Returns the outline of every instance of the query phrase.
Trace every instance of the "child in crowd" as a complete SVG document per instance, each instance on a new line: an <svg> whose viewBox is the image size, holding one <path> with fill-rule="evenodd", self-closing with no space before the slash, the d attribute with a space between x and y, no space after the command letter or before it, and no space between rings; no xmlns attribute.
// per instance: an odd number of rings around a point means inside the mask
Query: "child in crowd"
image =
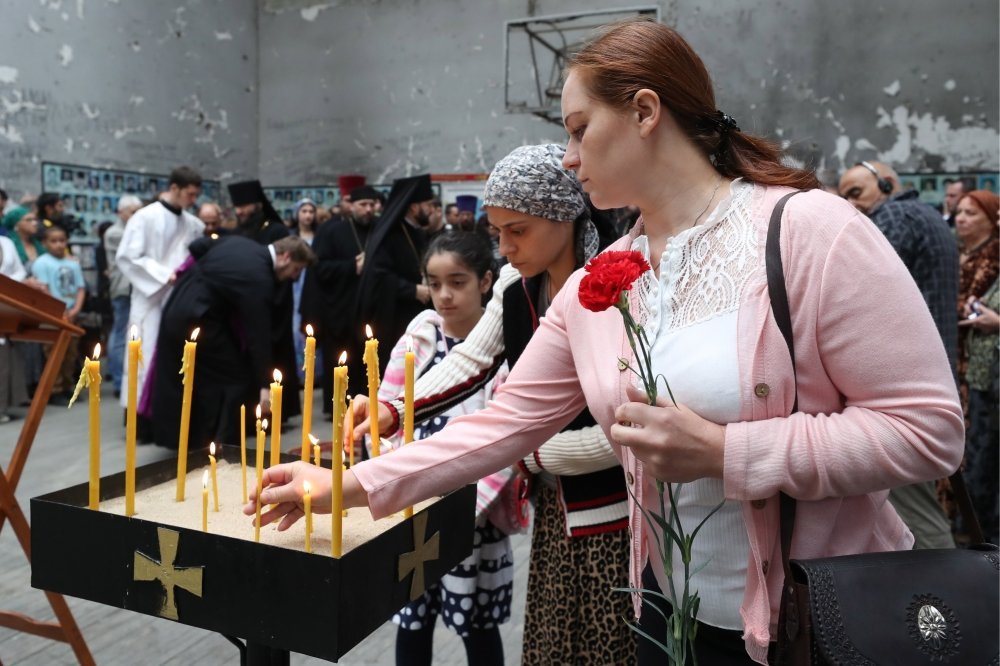
<svg viewBox="0 0 1000 666"><path fill-rule="evenodd" d="M473 553L440 580L394 615L393 621L398 624L396 662L398 666L430 665L432 661L433 635L437 617L441 617L446 625L462 637L470 665L503 665L503 647L498 627L510 618L513 565L510 538L489 520L499 492L512 473L500 473L479 482ZM443 360L451 349L466 337L483 315L483 297L490 293L496 269L488 242L476 234L450 233L434 239L425 256L423 267L434 308L423 312L411 321L404 336L393 348L379 394L384 399L394 398L403 390L405 354L409 337L415 357L416 375L420 376ZM415 441L441 430L451 417L474 412L485 406L488 389L483 388L454 407L415 426ZM401 439L387 440L398 445Z"/></svg>
<svg viewBox="0 0 1000 666"><path fill-rule="evenodd" d="M67 256L68 238L66 231L61 227L53 225L45 230L42 242L47 253L40 256L33 262L31 269L32 275L47 287L52 296L63 301L67 306L63 317L70 322L74 322L79 314L83 305L85 294L85 284L79 262ZM68 404L69 397L76 380L77 355L71 352L67 352L54 384L51 401L56 404ZM51 353L52 345L46 345L45 350L46 355Z"/></svg>

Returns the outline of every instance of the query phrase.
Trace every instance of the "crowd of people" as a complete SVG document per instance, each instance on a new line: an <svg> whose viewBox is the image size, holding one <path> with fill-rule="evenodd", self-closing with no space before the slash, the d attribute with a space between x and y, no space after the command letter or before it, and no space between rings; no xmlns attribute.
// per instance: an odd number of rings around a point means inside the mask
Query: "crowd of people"
<svg viewBox="0 0 1000 666"><path fill-rule="evenodd" d="M124 344L134 326L146 358L137 386L147 441L176 448L182 382L175 370L184 342L200 327L191 431L193 446L237 441L240 405L270 407L267 387L277 367L284 377L282 419L297 417L305 326L310 324L319 344L323 411L330 416L333 368L345 350L362 462L345 475L345 506L367 505L377 518L464 483L479 483L474 549L460 565L396 615L398 664L430 664L436 617L462 637L472 664L504 663L497 626L509 619L512 563L508 535L523 526L511 496L530 496L535 511L521 664L663 662L654 645L631 632L621 617L635 614L646 635L663 635L663 615L651 600L613 591L639 587L666 592L680 582L655 556L657 537L642 512L660 512L653 481L685 484L673 507L686 525L707 519L693 550L701 598L696 650L702 664L765 663L773 651L781 578L777 495L781 491L799 500L793 558L952 545L969 537L951 507L947 477L961 464L987 539L998 539L1000 407L1000 243L997 194L953 182L942 213L922 202L885 163L861 161L823 188L813 173L787 166L772 143L745 132L716 106L711 80L700 58L676 31L650 21L618 23L583 48L570 63L561 97L568 144L521 146L495 164L481 202L463 196L442 206L427 174L397 179L387 196L357 178L344 180L335 210L303 198L283 221L256 180L230 184L231 209L211 201L195 209L202 179L186 166L172 171L168 189L150 203L122 196L118 221L102 234L109 317L107 373L122 397ZM65 301L68 320L79 317L87 291L54 203L43 194L33 206L11 207L2 218L1 271ZM652 371L666 379L677 402L647 403L628 372L631 354L619 314L590 312L578 300L582 266L607 247L640 254L650 265L627 295L631 312L649 337ZM312 483L313 510L329 510L329 474L304 462L269 468L259 502L272 505L263 518L285 529L302 515L302 480ZM762 243L775 202L794 190L807 191L788 200L781 240L795 340L794 360L771 317ZM419 445L373 459L363 443L371 419L392 444L400 426L403 352L408 338L417 356L416 416ZM44 348L1 340L0 421L8 420L36 384ZM365 323L377 334L382 385L376 405L366 400ZM67 355L52 401L64 402L81 358Z"/></svg>

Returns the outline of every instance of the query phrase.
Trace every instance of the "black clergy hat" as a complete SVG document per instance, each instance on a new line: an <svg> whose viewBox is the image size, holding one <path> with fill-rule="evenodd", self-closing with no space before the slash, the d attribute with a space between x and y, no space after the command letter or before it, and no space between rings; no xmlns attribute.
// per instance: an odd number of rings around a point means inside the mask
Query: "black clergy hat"
<svg viewBox="0 0 1000 666"><path fill-rule="evenodd" d="M248 180L234 183L228 185L228 189L231 201L234 206L242 206L257 203L266 203L267 199L261 184L259 180Z"/></svg>
<svg viewBox="0 0 1000 666"><path fill-rule="evenodd" d="M393 202L401 197L405 199L404 207L410 204L429 201L435 198L435 194L431 184L430 174L423 174L416 176L397 179L393 181L392 189L389 195L389 203Z"/></svg>
<svg viewBox="0 0 1000 666"><path fill-rule="evenodd" d="M379 198L379 192L372 187L367 185L364 185L353 188L350 192L350 197L352 202L363 200L375 200Z"/></svg>

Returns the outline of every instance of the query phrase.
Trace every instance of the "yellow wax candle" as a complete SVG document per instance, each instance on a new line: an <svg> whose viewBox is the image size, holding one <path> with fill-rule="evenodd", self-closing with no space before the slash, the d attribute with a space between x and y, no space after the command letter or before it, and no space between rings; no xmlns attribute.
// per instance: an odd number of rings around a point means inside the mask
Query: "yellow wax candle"
<svg viewBox="0 0 1000 666"><path fill-rule="evenodd" d="M210 445L210 452L209 456L211 476L213 500L213 509L216 513L219 511L219 501L217 481L217 462L215 454L216 452L216 446L213 441Z"/></svg>
<svg viewBox="0 0 1000 666"><path fill-rule="evenodd" d="M304 355L304 378L302 424L301 461L308 462L308 435L311 431L312 421L312 416L316 342L312 325L307 325L305 329L307 334Z"/></svg>
<svg viewBox="0 0 1000 666"><path fill-rule="evenodd" d="M208 527L208 480L209 474L207 470L203 474L202 501L202 531L207 533Z"/></svg>
<svg viewBox="0 0 1000 666"><path fill-rule="evenodd" d="M265 421L261 422L261 406L258 405L256 411L256 448L255 452L256 456L256 510L255 533L255 541L259 542L261 509L260 496L262 489L262 481L264 462L265 436L264 429Z"/></svg>
<svg viewBox="0 0 1000 666"><path fill-rule="evenodd" d="M415 355L413 351L412 336L407 336L407 350L405 354L404 373L404 428L403 443L407 444L413 441L414 433L414 389ZM404 517L410 519L413 515L413 506L404 508ZM377 409L372 413L377 416Z"/></svg>
<svg viewBox="0 0 1000 666"><path fill-rule="evenodd" d="M242 500L243 504L246 504L248 500L247 490L246 471L247 460L246 459L246 405L241 405L240 411L241 455Z"/></svg>
<svg viewBox="0 0 1000 666"><path fill-rule="evenodd" d="M314 465L318 467L322 467L321 460L321 453L320 446L317 442L312 444L313 452L313 457Z"/></svg>
<svg viewBox="0 0 1000 666"><path fill-rule="evenodd" d="M95 510L99 508L100 452L100 389L101 377L99 360L101 348L99 343L94 346L93 359L84 359L84 364L79 379L68 406L72 407L84 387L89 388L88 398L89 402L89 480L88 507Z"/></svg>
<svg viewBox="0 0 1000 666"><path fill-rule="evenodd" d="M308 481L303 481L304 493L303 499L305 519L305 548L306 552L311 553L312 516L311 499L311 486Z"/></svg>
<svg viewBox="0 0 1000 666"><path fill-rule="evenodd" d="M128 376L127 385L126 436L125 489L126 516L135 515L135 478L136 456L138 366L141 361L141 342L138 338L138 329L134 324L131 328L127 354Z"/></svg>
<svg viewBox="0 0 1000 666"><path fill-rule="evenodd" d="M282 395L282 373L276 368L273 373L274 382L270 386L271 416L271 439L270 466L275 466L279 464L280 460L281 417Z"/></svg>
<svg viewBox="0 0 1000 666"><path fill-rule="evenodd" d="M331 554L335 557L340 557L342 544L342 496L343 452L344 434L343 429L346 404L347 380L346 351L341 353L338 366L334 369L333 424L333 432L331 492Z"/></svg>
<svg viewBox="0 0 1000 666"><path fill-rule="evenodd" d="M183 352L182 365L180 372L183 376L183 389L178 449L176 492L176 501L183 501L185 496L185 488L190 416L195 366L196 342L200 329L195 327L189 340L185 343Z"/></svg>
<svg viewBox="0 0 1000 666"><path fill-rule="evenodd" d="M378 340L374 338L370 325L366 325L366 340L363 360L366 366L367 372L369 399L370 431L372 446L372 454L374 458L380 455L380 436L378 426L377 410L378 400L377 394L380 380L378 356Z"/></svg>

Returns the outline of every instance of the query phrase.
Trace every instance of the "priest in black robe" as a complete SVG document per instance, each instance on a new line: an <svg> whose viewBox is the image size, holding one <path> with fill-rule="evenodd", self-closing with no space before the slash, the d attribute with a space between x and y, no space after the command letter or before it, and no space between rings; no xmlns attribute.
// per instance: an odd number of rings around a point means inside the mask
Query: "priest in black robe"
<svg viewBox="0 0 1000 666"><path fill-rule="evenodd" d="M301 414L301 407L293 328L294 297L291 283L280 285L274 292L273 338L274 348L273 353L274 367L280 370L283 376L282 413L283 420ZM251 180L229 184L228 189L236 213L238 224L235 234L244 236L265 246L291 234L270 202L258 180Z"/></svg>
<svg viewBox="0 0 1000 666"><path fill-rule="evenodd" d="M430 289L423 283L422 268L423 256L427 246L426 230L432 213L432 201L435 197L429 174L394 180L384 212L376 223L369 242L358 294L356 333L363 340L365 324L371 324L375 335L379 340L380 373L384 370L392 348L405 331L407 324L419 313L430 306Z"/></svg>
<svg viewBox="0 0 1000 666"><path fill-rule="evenodd" d="M366 392L366 377L362 360L363 346L359 342L356 317L358 287L374 218L374 204L378 194L372 187L363 185L350 190L351 212L317 227L312 247L317 257L317 264L307 273L303 289L301 314L304 321L318 322L316 329L317 344L322 348L324 413L331 412L333 370L342 352L348 352L349 393L353 395Z"/></svg>
<svg viewBox="0 0 1000 666"><path fill-rule="evenodd" d="M177 448L183 388L179 369L185 344L193 329L200 328L197 345L188 445L192 448L206 447L212 440L219 444L239 445L240 405L247 405L247 418L250 423L256 405L266 399L273 369L272 306L274 293L282 285L297 278L303 269L314 261L314 255L306 243L297 237L284 238L269 246L238 236L232 235L217 239L201 238L191 243L190 250L196 261L179 278L164 308L156 352L158 360L155 381L155 403L154 440L161 446Z"/></svg>

